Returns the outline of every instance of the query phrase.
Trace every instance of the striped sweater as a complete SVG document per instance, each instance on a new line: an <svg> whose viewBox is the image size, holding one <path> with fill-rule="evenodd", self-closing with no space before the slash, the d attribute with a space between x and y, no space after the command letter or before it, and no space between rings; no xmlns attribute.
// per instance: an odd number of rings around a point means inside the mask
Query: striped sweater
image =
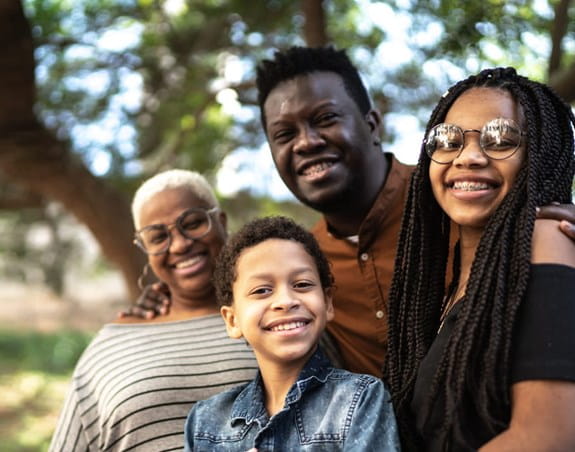
<svg viewBox="0 0 575 452"><path fill-rule="evenodd" d="M103 327L82 355L75 369L71 386L50 447L50 452L101 451L170 451L183 450L183 438L184 424L187 414L195 402L252 379L257 373L257 363L252 352L243 341L231 339L227 336L224 323L220 315L211 315L205 317L175 322L138 324L110 324Z"/></svg>

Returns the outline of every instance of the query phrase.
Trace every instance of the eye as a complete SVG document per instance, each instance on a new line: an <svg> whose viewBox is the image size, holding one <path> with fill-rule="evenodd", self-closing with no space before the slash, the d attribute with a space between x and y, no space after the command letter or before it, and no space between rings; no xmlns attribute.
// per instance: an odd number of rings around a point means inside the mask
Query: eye
<svg viewBox="0 0 575 452"><path fill-rule="evenodd" d="M488 139L483 141L482 144L485 149L496 151L499 150L506 150L510 148L514 148L518 146L518 141L509 138L503 137L489 137Z"/></svg>
<svg viewBox="0 0 575 452"><path fill-rule="evenodd" d="M259 298L263 297L272 293L272 288L268 286L259 286L252 289L247 294L255 296Z"/></svg>
<svg viewBox="0 0 575 452"><path fill-rule="evenodd" d="M194 230L200 228L206 221L205 219L201 218L189 218L191 219L186 219L186 221L182 223L182 226L184 230Z"/></svg>
<svg viewBox="0 0 575 452"><path fill-rule="evenodd" d="M516 148L520 142L520 134L512 129L508 128L507 129L491 131L482 135L481 140L481 144L485 150L500 151L507 150L511 148Z"/></svg>
<svg viewBox="0 0 575 452"><path fill-rule="evenodd" d="M160 243L165 241L166 240L167 240L168 235L165 233L156 233L155 235L154 233L150 239L151 244L152 243Z"/></svg>
<svg viewBox="0 0 575 452"><path fill-rule="evenodd" d="M273 133L272 137L275 142L279 144L284 144L288 142L293 136L294 134L293 129L289 129L285 128L287 129L281 129Z"/></svg>
<svg viewBox="0 0 575 452"><path fill-rule="evenodd" d="M313 122L319 126L328 126L333 124L336 120L338 116L335 112L328 112L318 115Z"/></svg>
<svg viewBox="0 0 575 452"><path fill-rule="evenodd" d="M433 152L439 151L440 152L447 152L458 151L462 145L462 135L460 129L456 126L444 123L436 126L429 134L428 143L426 146L427 150Z"/></svg>
<svg viewBox="0 0 575 452"><path fill-rule="evenodd" d="M459 150L461 145L461 141L455 136L444 135L442 136L437 136L435 139L435 149L442 151L450 151Z"/></svg>
<svg viewBox="0 0 575 452"><path fill-rule="evenodd" d="M312 281L308 280L299 280L293 283L293 285L294 289L304 290L308 290L313 288L316 287L316 283Z"/></svg>

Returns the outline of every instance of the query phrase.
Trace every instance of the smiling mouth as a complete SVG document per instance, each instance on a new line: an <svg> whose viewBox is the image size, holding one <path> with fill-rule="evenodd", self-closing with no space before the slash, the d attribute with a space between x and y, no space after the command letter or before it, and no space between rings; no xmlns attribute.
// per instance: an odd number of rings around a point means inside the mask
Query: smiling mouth
<svg viewBox="0 0 575 452"><path fill-rule="evenodd" d="M335 162L331 161L324 161L320 162L314 163L299 170L299 174L303 176L314 176L323 172L335 165Z"/></svg>
<svg viewBox="0 0 575 452"><path fill-rule="evenodd" d="M457 181L451 184L448 184L448 187L455 190L466 191L478 191L491 189L496 188L496 185L490 184L483 182L461 181Z"/></svg>
<svg viewBox="0 0 575 452"><path fill-rule="evenodd" d="M190 267L196 264L202 260L204 258L203 255L197 255L193 257L177 263L174 266L175 268L180 269Z"/></svg>
<svg viewBox="0 0 575 452"><path fill-rule="evenodd" d="M310 321L294 321L292 322L284 323L276 325L270 328L267 328L268 330L273 332L282 331L287 331L295 329L300 328L307 325Z"/></svg>

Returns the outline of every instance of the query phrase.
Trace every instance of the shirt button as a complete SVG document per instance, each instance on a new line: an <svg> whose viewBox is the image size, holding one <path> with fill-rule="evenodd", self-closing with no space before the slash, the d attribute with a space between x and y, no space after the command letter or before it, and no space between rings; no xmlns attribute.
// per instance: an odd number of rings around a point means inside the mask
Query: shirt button
<svg viewBox="0 0 575 452"><path fill-rule="evenodd" d="M367 261L369 257L368 254L369 253L362 253L360 257L361 260L365 262L366 261Z"/></svg>
<svg viewBox="0 0 575 452"><path fill-rule="evenodd" d="M376 312L376 318L378 319L382 319L384 316L384 312L381 310L380 310Z"/></svg>

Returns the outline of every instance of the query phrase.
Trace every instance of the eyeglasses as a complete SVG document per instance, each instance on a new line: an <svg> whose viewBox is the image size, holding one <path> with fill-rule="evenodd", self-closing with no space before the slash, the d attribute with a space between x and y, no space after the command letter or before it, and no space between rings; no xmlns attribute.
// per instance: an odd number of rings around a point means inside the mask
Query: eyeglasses
<svg viewBox="0 0 575 452"><path fill-rule="evenodd" d="M470 132L479 133L479 145L482 152L490 159L501 160L511 157L520 147L524 133L518 125L512 119L504 118L497 118L487 122L481 130L473 129L464 130L455 124L441 123L433 127L429 132L424 142L426 152L433 161L440 164L449 164L459 156L464 146L465 134Z"/></svg>
<svg viewBox="0 0 575 452"><path fill-rule="evenodd" d="M171 229L175 226L182 236L191 240L196 240L206 235L210 232L212 225L212 220L210 214L217 212L219 207L214 207L208 210L200 208L194 208L186 210L177 218L175 222L169 225L163 224L155 224L146 226L135 233L134 243L142 249L147 255L158 255L167 252L172 242L172 236Z"/></svg>

